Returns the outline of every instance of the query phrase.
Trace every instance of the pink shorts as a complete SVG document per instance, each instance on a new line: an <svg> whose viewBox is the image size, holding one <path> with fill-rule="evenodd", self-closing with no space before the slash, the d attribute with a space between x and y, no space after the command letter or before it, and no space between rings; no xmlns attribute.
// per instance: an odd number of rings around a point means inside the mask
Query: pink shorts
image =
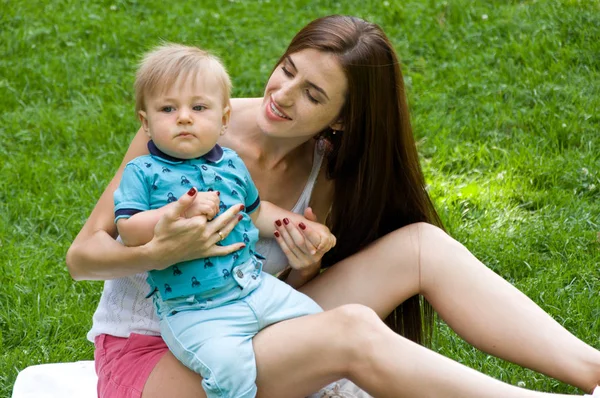
<svg viewBox="0 0 600 398"><path fill-rule="evenodd" d="M116 337L104 334L95 337L95 350L94 355L96 372L98 376L98 398L140 398L145 384L151 372L162 357L169 349L160 336L151 336L132 333L129 338Z"/></svg>

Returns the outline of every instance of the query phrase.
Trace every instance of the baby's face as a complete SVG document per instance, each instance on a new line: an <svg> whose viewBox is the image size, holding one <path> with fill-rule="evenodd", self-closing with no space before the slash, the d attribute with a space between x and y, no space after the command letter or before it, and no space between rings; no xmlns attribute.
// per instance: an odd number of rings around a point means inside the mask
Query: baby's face
<svg viewBox="0 0 600 398"><path fill-rule="evenodd" d="M199 74L196 76L178 79L173 86L162 90L156 90L155 94L147 97L145 102L146 110L140 112L140 119L146 132L160 150L171 156L182 159L191 159L204 155L214 147L219 137L224 131L229 119L229 110L228 101L224 100L224 91L217 79L210 75Z"/></svg>

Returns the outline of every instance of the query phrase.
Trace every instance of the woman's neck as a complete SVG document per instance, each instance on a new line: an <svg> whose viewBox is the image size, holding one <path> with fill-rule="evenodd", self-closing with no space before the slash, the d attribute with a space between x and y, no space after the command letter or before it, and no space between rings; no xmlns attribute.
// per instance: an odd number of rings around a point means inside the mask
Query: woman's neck
<svg viewBox="0 0 600 398"><path fill-rule="evenodd" d="M307 154L312 153L311 138L296 139L271 137L259 131L258 133L248 136L252 143L251 147L256 160L260 164L267 168L287 167L291 164L296 164L301 160L306 159Z"/></svg>

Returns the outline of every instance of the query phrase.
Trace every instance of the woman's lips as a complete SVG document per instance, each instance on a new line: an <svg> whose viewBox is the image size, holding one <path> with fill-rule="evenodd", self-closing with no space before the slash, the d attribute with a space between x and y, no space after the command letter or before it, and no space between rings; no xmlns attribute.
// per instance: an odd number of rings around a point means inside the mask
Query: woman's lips
<svg viewBox="0 0 600 398"><path fill-rule="evenodd" d="M291 120L291 118L286 114L276 105L272 99L271 98L269 102L267 105L267 112L271 119L278 120L284 119L285 120Z"/></svg>

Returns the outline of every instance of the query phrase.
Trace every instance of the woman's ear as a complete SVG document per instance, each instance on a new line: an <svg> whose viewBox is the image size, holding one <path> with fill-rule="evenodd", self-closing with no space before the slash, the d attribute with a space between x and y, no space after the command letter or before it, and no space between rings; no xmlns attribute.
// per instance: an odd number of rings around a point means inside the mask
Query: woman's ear
<svg viewBox="0 0 600 398"><path fill-rule="evenodd" d="M343 131L344 129L344 125L341 119L340 119L328 126L334 131Z"/></svg>
<svg viewBox="0 0 600 398"><path fill-rule="evenodd" d="M148 120L147 119L147 115L145 111L141 110L139 111L138 112L138 117L146 134L151 138L149 130Z"/></svg>

